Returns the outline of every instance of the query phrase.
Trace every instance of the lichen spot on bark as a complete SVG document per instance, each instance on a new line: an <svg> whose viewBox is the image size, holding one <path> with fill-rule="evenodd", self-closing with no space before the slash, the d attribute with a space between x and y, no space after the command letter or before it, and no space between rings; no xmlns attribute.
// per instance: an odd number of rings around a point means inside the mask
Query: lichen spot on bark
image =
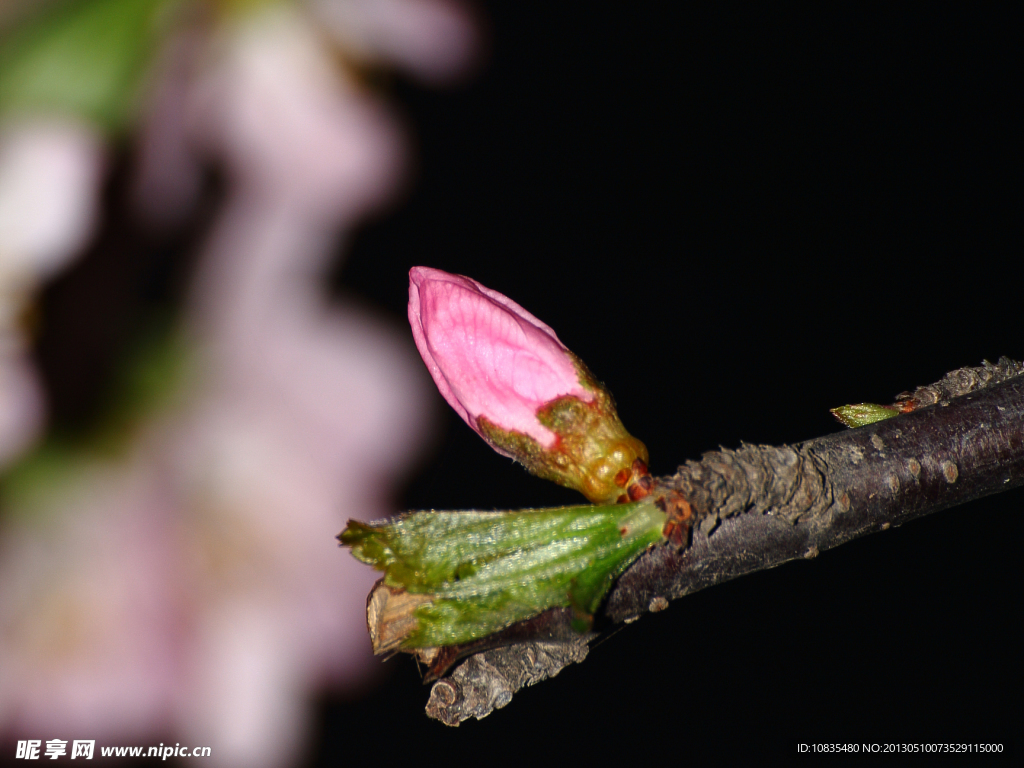
<svg viewBox="0 0 1024 768"><path fill-rule="evenodd" d="M654 596L651 600L647 609L651 612L659 612L666 609L670 603L664 596Z"/></svg>

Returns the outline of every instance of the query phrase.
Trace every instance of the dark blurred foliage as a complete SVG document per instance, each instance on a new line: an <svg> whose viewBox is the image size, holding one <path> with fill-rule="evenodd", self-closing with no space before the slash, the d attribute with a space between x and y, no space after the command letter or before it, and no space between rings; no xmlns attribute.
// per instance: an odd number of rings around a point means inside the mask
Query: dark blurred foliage
<svg viewBox="0 0 1024 768"><path fill-rule="evenodd" d="M104 191L105 216L99 232L85 254L47 286L38 304L36 335L36 358L46 383L51 423L61 435L80 436L96 428L117 406L124 377L143 346L166 333L178 316L202 239L218 209L223 184L211 171L201 200L195 205L196 214L176 227L153 227L140 220L131 193L131 152L123 145L115 150L113 169Z"/></svg>
<svg viewBox="0 0 1024 768"><path fill-rule="evenodd" d="M647 443L658 475L721 444L795 442L838 430L827 409L860 400L884 402L955 367L1024 354L1019 303L1021 238L1019 64L1011 20L958 10L755 10L703 4L684 10L653 3L580 5L518 2L481 5L490 34L490 56L476 78L455 89L432 91L398 78L387 87L415 139L419 168L405 200L362 230L340 261L335 288L402 319L409 267L419 263L470 276L508 295L550 325L614 392L627 428ZM427 695L410 658L391 659L389 682L364 699L323 701L314 764L459 762L597 764L632 756L683 763L796 756L797 742L996 742L1017 753L1018 708L1006 702L1021 686L1018 541L1023 537L1020 490L968 505L788 566L699 593L622 630L593 649L587 662L517 696L506 709L452 731L424 717ZM406 508L510 508L575 502L576 495L535 478L493 453L449 410L444 440L403 494ZM160 295L192 251L184 237L134 283ZM47 356L60 345L43 330L39 347L52 388L64 373ZM70 272L47 293L55 303L75 273ZM120 321L130 328L141 315L132 309Z"/></svg>

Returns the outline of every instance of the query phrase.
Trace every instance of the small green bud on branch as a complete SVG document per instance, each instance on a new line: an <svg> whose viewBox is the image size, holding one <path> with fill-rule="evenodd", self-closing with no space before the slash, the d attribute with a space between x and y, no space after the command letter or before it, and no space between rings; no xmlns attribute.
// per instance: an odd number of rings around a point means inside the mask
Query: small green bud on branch
<svg viewBox="0 0 1024 768"><path fill-rule="evenodd" d="M983 360L982 366L961 368L948 373L940 381L930 385L919 387L914 392L904 392L897 396L894 405L882 405L867 403L842 406L831 410L832 415L845 426L852 428L864 426L924 407L995 385L1024 373L1024 364L1004 356L995 364Z"/></svg>
<svg viewBox="0 0 1024 768"><path fill-rule="evenodd" d="M845 426L852 428L863 426L897 416L901 412L896 406L887 406L868 403L859 404L842 406L830 411L837 420Z"/></svg>

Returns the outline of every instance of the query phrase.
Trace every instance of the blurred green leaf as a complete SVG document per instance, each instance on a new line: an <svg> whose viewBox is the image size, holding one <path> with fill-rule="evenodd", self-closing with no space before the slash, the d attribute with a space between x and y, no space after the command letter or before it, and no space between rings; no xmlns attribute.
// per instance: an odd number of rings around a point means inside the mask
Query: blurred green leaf
<svg viewBox="0 0 1024 768"><path fill-rule="evenodd" d="M66 113L89 119L110 132L123 129L131 117L132 107L139 84L156 49L161 10L179 0L70 0L52 8L9 31L0 44L0 112L35 111Z"/></svg>

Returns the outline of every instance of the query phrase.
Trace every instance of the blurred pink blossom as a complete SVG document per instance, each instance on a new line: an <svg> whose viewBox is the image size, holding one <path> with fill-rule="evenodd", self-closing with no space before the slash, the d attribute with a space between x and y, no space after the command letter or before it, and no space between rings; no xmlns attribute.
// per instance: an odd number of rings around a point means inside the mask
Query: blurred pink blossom
<svg viewBox="0 0 1024 768"><path fill-rule="evenodd" d="M209 38L191 31L170 42L150 104L168 120L144 119L138 192L187 208L196 188L188 167L209 159L225 167L230 189L202 253L185 321L190 370L175 399L136 431L123 457L81 461L59 486L46 489L0 531L0 733L48 732L63 738L95 738L109 744L173 740L213 746L213 765L290 765L302 755L312 694L329 685L361 685L376 671L365 629L365 596L374 575L340 553L334 538L348 517L378 518L391 511L390 489L425 441L429 410L426 382L400 330L351 305L326 302L323 284L338 242L367 214L390 198L403 180L406 150L403 134L386 108L334 63L329 45L302 5L273 5L236 19ZM472 50L472 26L456 5L428 0L390 0L379 7L361 0L348 9L362 20L347 28L344 13L330 25L335 40L366 42L356 54L395 58L431 79L456 72ZM318 14L348 3L321 3ZM157 211L161 203L150 198L141 207ZM410 24L406 13L431 23Z"/></svg>
<svg viewBox="0 0 1024 768"><path fill-rule="evenodd" d="M310 9L344 49L364 63L376 64L387 63L400 66L425 82L439 84L463 75L477 54L477 41L465 7L448 0L311 0Z"/></svg>

